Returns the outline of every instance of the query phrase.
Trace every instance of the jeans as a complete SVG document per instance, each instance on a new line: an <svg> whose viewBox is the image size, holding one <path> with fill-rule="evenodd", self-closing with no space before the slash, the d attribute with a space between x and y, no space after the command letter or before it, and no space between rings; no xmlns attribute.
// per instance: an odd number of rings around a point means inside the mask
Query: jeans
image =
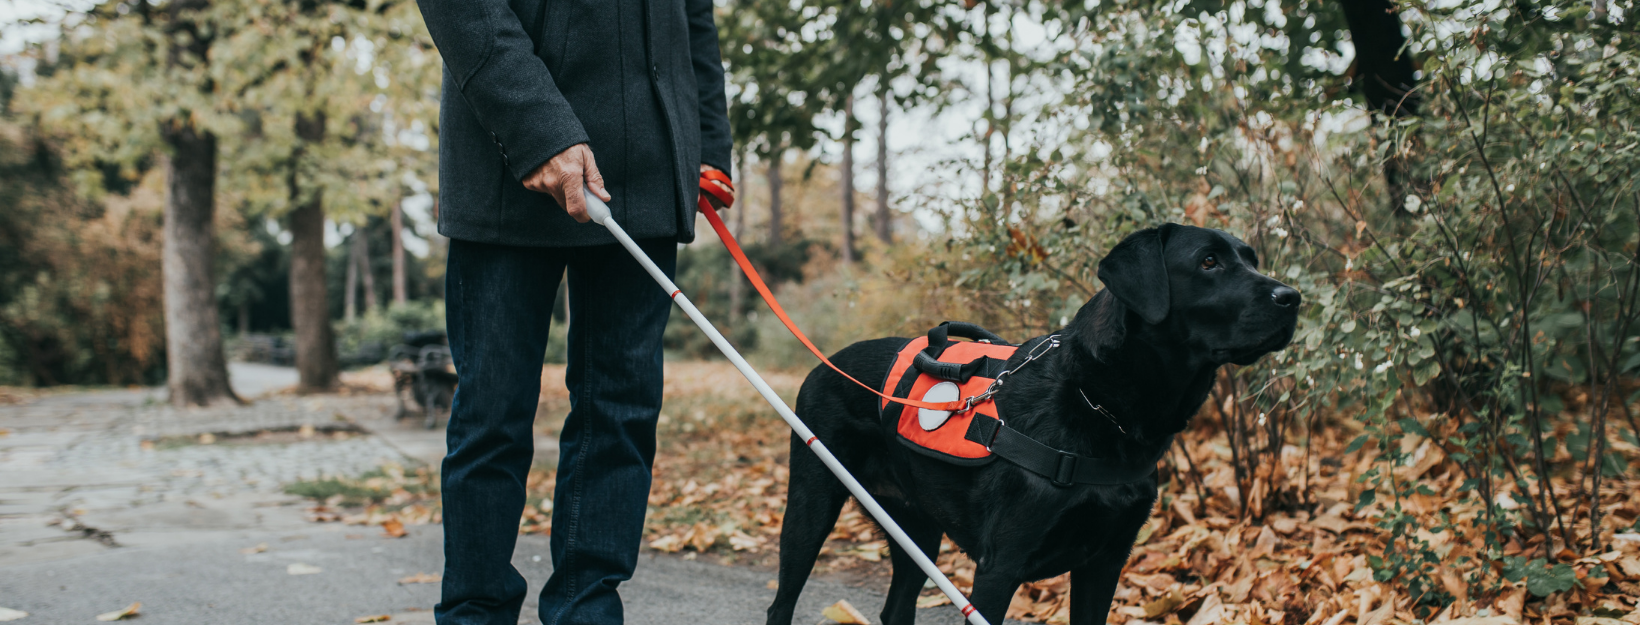
<svg viewBox="0 0 1640 625"><path fill-rule="evenodd" d="M460 380L447 430L448 452L442 467L445 568L436 618L438 625L516 625L528 589L525 579L511 564L534 447L532 427L538 403L542 363L558 282L568 268L568 386L572 407L562 431L550 543L553 572L540 594L539 617L543 625L619 625L624 620L617 586L631 577L637 561L656 445L655 430L662 399L662 334L672 306L669 297L621 247L615 245L567 248L514 247L451 240L446 281L447 323L451 349ZM646 252L670 277L676 269L676 243L669 238L639 242Z"/></svg>

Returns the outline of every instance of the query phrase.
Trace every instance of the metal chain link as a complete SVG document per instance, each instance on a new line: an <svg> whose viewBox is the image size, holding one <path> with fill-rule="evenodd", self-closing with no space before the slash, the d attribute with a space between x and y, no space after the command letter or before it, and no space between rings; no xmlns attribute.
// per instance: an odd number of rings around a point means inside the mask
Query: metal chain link
<svg viewBox="0 0 1640 625"><path fill-rule="evenodd" d="M1046 337L1028 352L1026 359L1014 368L1001 371L984 392L966 399L963 411L972 410L974 406L988 400L996 394L1004 384L1007 377L1023 368L1060 345L1059 335L1053 334Z"/></svg>

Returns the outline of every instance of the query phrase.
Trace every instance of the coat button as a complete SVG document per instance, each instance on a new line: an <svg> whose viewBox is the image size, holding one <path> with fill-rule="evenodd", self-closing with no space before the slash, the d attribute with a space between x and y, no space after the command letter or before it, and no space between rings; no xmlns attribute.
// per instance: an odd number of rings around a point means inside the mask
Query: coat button
<svg viewBox="0 0 1640 625"><path fill-rule="evenodd" d="M659 80L660 76L658 69L658 65L652 65L651 72L652 79Z"/></svg>

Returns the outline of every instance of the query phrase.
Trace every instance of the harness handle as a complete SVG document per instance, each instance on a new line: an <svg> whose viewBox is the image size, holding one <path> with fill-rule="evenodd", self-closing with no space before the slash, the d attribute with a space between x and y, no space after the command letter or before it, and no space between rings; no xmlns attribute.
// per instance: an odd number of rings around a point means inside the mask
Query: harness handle
<svg viewBox="0 0 1640 625"><path fill-rule="evenodd" d="M718 236L761 297L790 332L824 364L855 384L890 402L924 409L957 412L967 409L969 402L962 400L947 402L929 402L898 398L881 392L861 382L832 363L806 336L788 316L747 257L716 211L703 196L698 201L699 211L704 214ZM708 179L728 183L728 175L715 170L702 171L702 191L724 200L724 193L714 185L704 184Z"/></svg>
<svg viewBox="0 0 1640 625"><path fill-rule="evenodd" d="M932 359L937 360L943 353L947 346L948 336L952 336L1002 345L1011 345L1008 341L984 328L976 324L958 321L946 321L928 331L928 344L923 351Z"/></svg>

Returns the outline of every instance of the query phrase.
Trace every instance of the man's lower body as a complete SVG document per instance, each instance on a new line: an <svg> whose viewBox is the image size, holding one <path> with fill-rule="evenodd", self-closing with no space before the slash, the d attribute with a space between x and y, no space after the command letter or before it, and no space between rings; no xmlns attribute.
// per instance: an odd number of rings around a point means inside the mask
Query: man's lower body
<svg viewBox="0 0 1640 625"><path fill-rule="evenodd" d="M447 327L460 382L447 432L449 451L441 467L446 563L441 598L435 612L439 625L516 625L528 584L511 564L534 446L533 425L538 403L542 363L559 279L568 272L568 363L566 381L573 406L562 430L550 544L554 570L540 596L540 621L545 625L616 625L623 621L617 585L630 578L636 566L655 450L655 427L662 401L662 337L672 302L622 247L614 245L567 248L512 247L451 240L446 281ZM648 254L670 276L675 269L676 243L668 238L639 242Z"/></svg>

